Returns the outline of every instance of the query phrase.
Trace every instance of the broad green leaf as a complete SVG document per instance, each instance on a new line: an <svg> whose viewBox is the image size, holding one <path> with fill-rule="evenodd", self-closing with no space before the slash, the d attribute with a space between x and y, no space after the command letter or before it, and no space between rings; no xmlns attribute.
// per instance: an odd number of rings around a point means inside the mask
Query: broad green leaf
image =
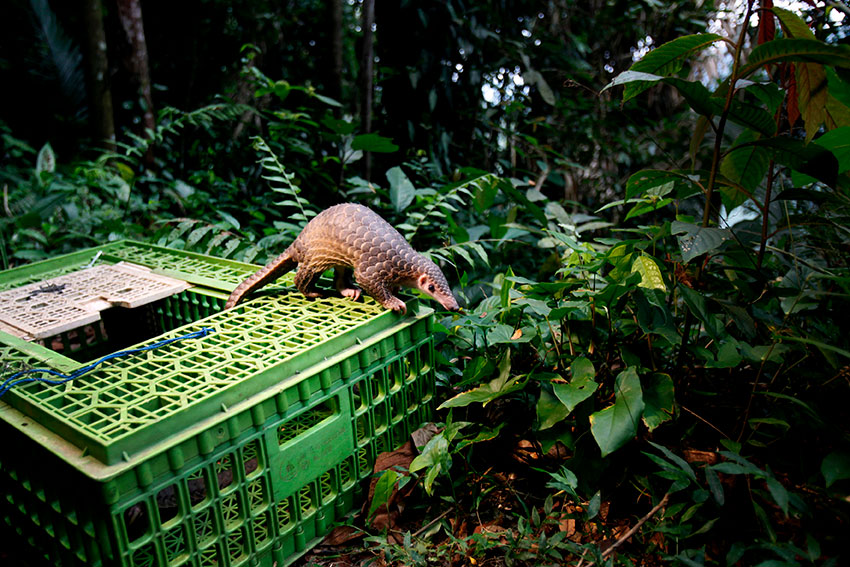
<svg viewBox="0 0 850 567"><path fill-rule="evenodd" d="M820 63L837 67L850 68L850 47L844 45L826 44L816 40L806 39L786 39L782 38L763 43L753 50L746 65L739 71L739 78L746 77L765 65L772 65L786 61L797 62L809 62Z"/></svg>
<svg viewBox="0 0 850 567"><path fill-rule="evenodd" d="M595 376L596 372L591 361L583 356L579 356L573 361L570 367L572 377L569 383L552 383L553 389L555 395L566 408L568 414L572 412L578 404L590 397L595 392L599 385L593 379Z"/></svg>
<svg viewBox="0 0 850 567"><path fill-rule="evenodd" d="M561 421L566 418L569 412L565 406L551 393L545 388L541 387L540 394L536 407L536 411L539 430L544 430L550 428Z"/></svg>
<svg viewBox="0 0 850 567"><path fill-rule="evenodd" d="M662 209L664 207L673 202L673 199L661 199L653 198L650 200L636 204L627 214L623 220L627 220ZM670 190L672 190L672 184L670 184Z"/></svg>
<svg viewBox="0 0 850 567"><path fill-rule="evenodd" d="M469 438L458 441L454 447L457 452L462 451L464 447L482 442L490 441L496 438L502 428L506 425L507 421L502 421L493 428L485 428L480 430L474 438Z"/></svg>
<svg viewBox="0 0 850 567"><path fill-rule="evenodd" d="M590 416L591 432L601 450L602 456L607 456L624 445L636 435L638 426L645 406L640 383L635 367L629 367L618 375L615 384L616 400L613 405L595 413Z"/></svg>
<svg viewBox="0 0 850 567"><path fill-rule="evenodd" d="M705 467L704 471L709 488L716 502L721 506L725 503L725 497L722 485L716 471L711 467Z"/></svg>
<svg viewBox="0 0 850 567"><path fill-rule="evenodd" d="M675 74L683 67L684 63L712 44L721 39L720 35L712 34L697 34L677 38L650 51L642 59L631 66L630 71L666 76ZM644 91L650 85L645 83L630 83L624 89L623 102L627 101Z"/></svg>
<svg viewBox="0 0 850 567"><path fill-rule="evenodd" d="M688 81L676 78L667 78L662 81L675 87L695 112L708 117L718 115L723 111L724 102L719 96L713 96L699 81ZM767 136L775 135L776 127L772 115L760 107L734 98L727 115L729 120Z"/></svg>
<svg viewBox="0 0 850 567"><path fill-rule="evenodd" d="M404 173L400 167L396 166L387 171L386 175L390 185L390 197L395 210L399 212L407 208L413 200L415 195L415 189L412 183Z"/></svg>
<svg viewBox="0 0 850 567"><path fill-rule="evenodd" d="M674 409L674 385L672 379L669 375L661 373L655 373L642 380L643 398L645 403L645 407L642 418L644 423L650 432L672 418Z"/></svg>
<svg viewBox="0 0 850 567"><path fill-rule="evenodd" d="M411 473L427 467L424 485L426 492L431 496L433 484L438 474L443 470L449 470L451 467L451 457L448 447L448 441L445 434L441 433L432 438L426 445L420 454L411 463L409 469Z"/></svg>
<svg viewBox="0 0 850 567"><path fill-rule="evenodd" d="M824 477L827 489L838 481L850 478L850 454L839 451L833 451L823 459L821 467L821 472Z"/></svg>
<svg viewBox="0 0 850 567"><path fill-rule="evenodd" d="M717 97L713 97L711 92L701 83L697 81L689 81L682 79L673 77L664 79L664 82L676 88L679 94L683 96L690 107L700 115L709 116L720 114L723 109L723 101Z"/></svg>
<svg viewBox="0 0 850 567"><path fill-rule="evenodd" d="M700 293L685 286L679 286L678 289L681 296L688 308L697 319L702 322L707 333L716 340L722 334L723 328L722 322L713 314L709 312L706 306L704 297Z"/></svg>
<svg viewBox="0 0 850 567"><path fill-rule="evenodd" d="M748 143L757 139L757 135L749 130L744 130L734 143L721 162L720 171L727 178L741 185L751 193L758 187L766 174L769 164L769 157L763 149ZM731 203L732 208L742 203Z"/></svg>
<svg viewBox="0 0 850 567"><path fill-rule="evenodd" d="M737 342L733 339L721 344L717 351L717 355L715 361L709 361L705 366L712 368L733 368L739 365L743 359L739 351Z"/></svg>
<svg viewBox="0 0 850 567"><path fill-rule="evenodd" d="M659 290L640 289L640 292L632 295L636 308L637 323L644 332L658 334L672 344L681 344L681 338L676 327L674 318L664 299L659 301L659 296L664 297L666 293Z"/></svg>
<svg viewBox="0 0 850 567"><path fill-rule="evenodd" d="M771 115L775 114L782 104L785 98L785 91L775 84L767 82L754 82L743 79L736 82L736 88L744 90L751 94L761 102L768 110Z"/></svg>
<svg viewBox="0 0 850 567"><path fill-rule="evenodd" d="M689 154L691 161L692 167L695 167L696 157L701 147L706 134L711 124L709 117L704 115L700 115L697 121L691 140L689 148Z"/></svg>
<svg viewBox="0 0 850 567"><path fill-rule="evenodd" d="M659 81L664 78L663 76L630 70L626 70L618 75L600 91L603 92L613 87L634 82L639 82L644 89Z"/></svg>
<svg viewBox="0 0 850 567"><path fill-rule="evenodd" d="M816 40L816 38L806 22L797 14L785 9L778 7L773 7L773 12L779 19L786 34L791 38Z"/></svg>
<svg viewBox="0 0 850 567"><path fill-rule="evenodd" d="M394 144L391 138L384 137L374 133L357 135L352 141L351 145L352 149L366 152L383 153L390 153L398 150L398 146Z"/></svg>
<svg viewBox="0 0 850 567"><path fill-rule="evenodd" d="M824 110L825 116L825 126L827 130L830 130L842 127L850 126L850 107L845 103L840 101L830 93L827 98L827 102Z"/></svg>
<svg viewBox="0 0 850 567"><path fill-rule="evenodd" d="M776 124L771 114L759 106L743 101L737 99L733 99L728 116L729 120L747 128L752 129L766 136L772 136L776 134Z"/></svg>
<svg viewBox="0 0 850 567"><path fill-rule="evenodd" d="M826 71L830 96L834 96L841 103L846 106L850 106L850 82L843 80L833 68L827 66Z"/></svg>
<svg viewBox="0 0 850 567"><path fill-rule="evenodd" d="M765 480L769 491L774 500L786 516L788 515L789 496L787 491L783 485L778 480L772 476L767 476Z"/></svg>
<svg viewBox="0 0 850 567"><path fill-rule="evenodd" d="M592 362L584 356L579 356L573 360L570 366L570 372L573 380L580 379L587 380L591 380L596 376L596 372Z"/></svg>
<svg viewBox="0 0 850 567"><path fill-rule="evenodd" d="M583 401L593 395L599 385L591 379L578 379L574 378L570 383L556 383L552 384L554 393L557 398L566 408L567 414L571 413L576 406Z"/></svg>
<svg viewBox="0 0 850 567"><path fill-rule="evenodd" d="M846 126L828 131L814 141L817 145L827 149L831 152L838 162L838 174L850 170L850 127Z"/></svg>
<svg viewBox="0 0 850 567"><path fill-rule="evenodd" d="M837 150L843 149L850 154L850 142L842 137L846 135L850 136L850 128L840 130L839 135L829 135L835 131L828 132L814 143L805 143L801 140L784 136L742 143L738 148L745 149L751 147L764 148L775 161L796 171L812 177L834 188L836 185L840 167L839 160L833 152L821 142L821 138L827 137L826 144L835 145Z"/></svg>
<svg viewBox="0 0 850 567"><path fill-rule="evenodd" d="M672 182L677 185L690 186L699 191L699 186L695 184L699 177L695 179L686 173L681 171L672 171L647 169L638 171L630 176L626 185L626 200L636 197L640 197L651 194L650 192L660 187L665 187Z"/></svg>
<svg viewBox="0 0 850 567"><path fill-rule="evenodd" d="M725 474L737 475L742 474L746 474L749 472L747 468L739 464L730 462L723 462L710 466L714 471L719 472Z"/></svg>
<svg viewBox="0 0 850 567"><path fill-rule="evenodd" d="M601 508L601 491L597 491L588 503L586 514L586 521L590 521L597 516Z"/></svg>
<svg viewBox="0 0 850 567"><path fill-rule="evenodd" d="M481 403L485 405L495 399L523 388L525 383L518 383L523 376L510 377L510 353L508 349L503 356L499 364L499 375L489 382L471 390L457 395L442 403L438 409L454 407L463 407L475 403Z"/></svg>
<svg viewBox="0 0 850 567"><path fill-rule="evenodd" d="M385 507L389 501L400 474L394 470L388 469L382 472L375 486L372 500L367 517L371 518L381 507Z"/></svg>
<svg viewBox="0 0 850 567"><path fill-rule="evenodd" d="M687 263L691 260L705 253L716 249L733 236L730 231L726 229L706 228L690 223L684 223L680 221L674 221L671 226L672 235L686 233L678 238L679 246L683 256L683 261Z"/></svg>
<svg viewBox="0 0 850 567"><path fill-rule="evenodd" d="M637 286L649 289L657 289L662 291L666 291L666 289L660 269L654 259L650 256L644 254L637 257L634 261L632 267L632 273L638 272L641 276L641 281Z"/></svg>

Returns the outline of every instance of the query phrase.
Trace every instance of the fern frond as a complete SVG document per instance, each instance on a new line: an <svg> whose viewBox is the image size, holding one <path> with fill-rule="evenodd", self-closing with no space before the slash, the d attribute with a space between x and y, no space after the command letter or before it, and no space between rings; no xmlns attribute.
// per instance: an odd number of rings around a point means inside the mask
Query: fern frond
<svg viewBox="0 0 850 567"><path fill-rule="evenodd" d="M85 78L82 67L83 58L79 48L65 32L55 13L50 7L48 0L30 0L30 4L34 13L38 32L47 47L48 54L56 75L62 97L70 103L79 116L86 111L85 103L86 94L85 87Z"/></svg>
<svg viewBox="0 0 850 567"><path fill-rule="evenodd" d="M172 218L154 223L162 226L153 239L158 245L209 254L224 258L232 257L241 261L250 262L264 249L260 246L223 228L221 224L213 224L200 220L188 218Z"/></svg>
<svg viewBox="0 0 850 567"><path fill-rule="evenodd" d="M438 193L435 199L420 212L414 212L409 215L409 221L398 227L405 230L404 236L410 242L421 227L427 224L428 220L433 217L445 218L446 213L458 212L453 203L458 205L463 206L468 198L472 197L473 193L472 189L477 189L485 184L491 184L497 181L496 175L487 173L460 183L444 193Z"/></svg>
<svg viewBox="0 0 850 567"><path fill-rule="evenodd" d="M468 242L457 243L430 250L425 254L431 257L443 260L452 265L457 266L453 256L459 256L468 263L470 267L474 267L476 262L471 252L475 254L482 261L485 266L489 266L489 261L487 253L478 241L466 241Z"/></svg>
<svg viewBox="0 0 850 567"><path fill-rule="evenodd" d="M312 210L308 201L300 195L300 188L293 183L295 175L287 172L273 151L260 136L253 138L254 146L261 154L266 154L258 160L264 171L263 179L267 180L273 191L285 195L287 198L277 203L278 205L294 207L301 211L290 216L290 220L295 220L299 228L303 228L312 217L316 215L316 211Z"/></svg>
<svg viewBox="0 0 850 567"><path fill-rule="evenodd" d="M139 157L144 155L152 145L160 145L169 136L177 135L180 131L188 126L208 129L212 127L215 122L221 122L235 119L247 112L254 112L253 108L245 104L222 103L215 103L187 112L182 111L173 107L166 107L159 112L158 124L155 131L147 133L148 137L141 137L130 132L126 134L135 144L123 146L126 157Z"/></svg>

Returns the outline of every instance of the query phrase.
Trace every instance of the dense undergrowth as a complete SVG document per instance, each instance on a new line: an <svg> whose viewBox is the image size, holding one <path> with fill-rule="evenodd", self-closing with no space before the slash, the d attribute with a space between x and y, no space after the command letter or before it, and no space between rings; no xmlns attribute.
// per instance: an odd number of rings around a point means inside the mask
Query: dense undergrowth
<svg viewBox="0 0 850 567"><path fill-rule="evenodd" d="M269 127L249 143L219 136L218 124L258 112L222 102L191 113L164 112L156 135L84 163L60 166L48 145L37 152L4 131L2 255L3 267L119 238L129 237L258 263L276 254L325 204L352 199L377 209L415 245L441 262L465 310L438 316L441 429L408 466L418 485L407 497L404 513L378 533L339 552L353 561L415 565L475 563L533 564L838 565L847 561L846 535L850 530L850 432L847 421L850 378L850 177L850 50L818 41L798 16L775 8L782 32L736 61L730 76L713 90L685 78L686 63L723 38L709 34L682 37L655 50L610 85L623 85L626 103L659 82L674 88L698 117L690 150L691 169L635 171L621 199L593 212L548 198L535 186L535 176L507 177L469 167L439 178L423 155L385 172L386 183L365 181L348 171L367 152L393 152L391 141L376 135L358 136L350 123L329 117L335 101L252 71L259 96L277 96L278 109L260 114ZM371 511L388 506L395 486L412 486L405 471L388 470ZM219 179L215 162L221 153L244 165ZM145 162L148 149L184 160ZM245 186L266 183L272 191L248 198ZM607 219L614 206L624 213L616 226ZM193 131L191 147L179 136L185 127ZM745 37L727 39L740 47Z"/></svg>

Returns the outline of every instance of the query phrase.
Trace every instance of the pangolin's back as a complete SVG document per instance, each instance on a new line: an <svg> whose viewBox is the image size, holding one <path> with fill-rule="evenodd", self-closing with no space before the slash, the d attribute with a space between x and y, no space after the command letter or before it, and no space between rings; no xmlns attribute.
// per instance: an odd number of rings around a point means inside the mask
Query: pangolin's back
<svg viewBox="0 0 850 567"><path fill-rule="evenodd" d="M300 263L307 263L314 267L348 266L358 268L362 272L377 270L384 272L383 276L393 280L407 275L397 271L406 271L418 263L420 257L397 230L369 208L358 204L348 203L329 207L311 220L293 244L296 259Z"/></svg>

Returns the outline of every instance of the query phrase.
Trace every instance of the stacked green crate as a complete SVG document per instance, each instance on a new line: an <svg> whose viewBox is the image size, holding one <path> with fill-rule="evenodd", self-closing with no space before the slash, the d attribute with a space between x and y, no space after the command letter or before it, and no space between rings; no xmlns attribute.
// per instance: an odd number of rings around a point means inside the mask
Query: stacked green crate
<svg viewBox="0 0 850 567"><path fill-rule="evenodd" d="M411 301L407 318L386 311L370 300L360 304L341 299L308 301L295 292L272 293L220 313L226 294L257 267L135 243L123 242L0 274L0 288L21 285L86 265L99 249L102 262L131 261L196 285L155 305L162 334L139 346L206 328L215 331L206 337L178 342L134 356L114 359L73 381L55 387L34 382L14 388L0 399L0 433L6 442L0 457L0 518L53 564L121 566L284 565L322 537L334 522L354 508L377 453L400 446L414 429L429 418L434 383L431 312ZM0 352L9 366L51 367L68 373L84 363L0 332Z"/></svg>

